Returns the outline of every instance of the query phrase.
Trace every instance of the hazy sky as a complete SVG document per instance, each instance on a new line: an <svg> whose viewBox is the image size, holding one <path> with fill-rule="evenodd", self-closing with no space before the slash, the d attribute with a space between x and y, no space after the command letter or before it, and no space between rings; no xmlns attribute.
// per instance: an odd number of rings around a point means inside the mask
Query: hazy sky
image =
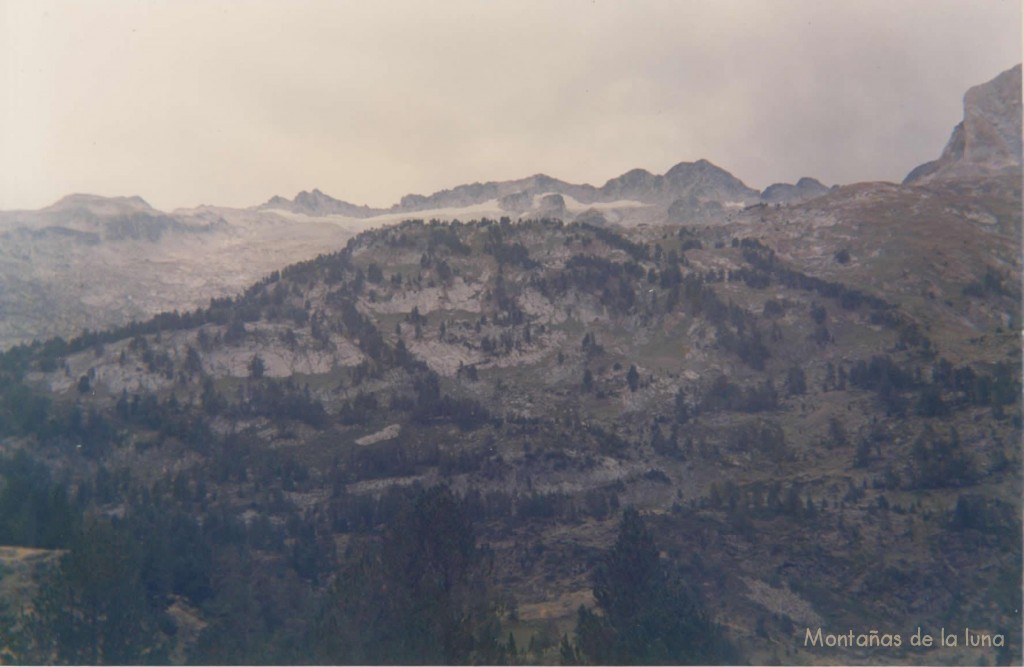
<svg viewBox="0 0 1024 667"><path fill-rule="evenodd" d="M64 2L0 0L0 209L43 207L72 192L141 196L160 209L209 204L248 206L315 187L353 203L387 207L409 192L427 193L466 182L511 179L538 173L597 185L635 166L661 174L677 162L707 158L756 188L809 175L828 183L901 179L913 166L938 156L961 113L966 88L988 80L1021 60L1021 9L1019 0L725 1L380 2L116 0Z"/></svg>

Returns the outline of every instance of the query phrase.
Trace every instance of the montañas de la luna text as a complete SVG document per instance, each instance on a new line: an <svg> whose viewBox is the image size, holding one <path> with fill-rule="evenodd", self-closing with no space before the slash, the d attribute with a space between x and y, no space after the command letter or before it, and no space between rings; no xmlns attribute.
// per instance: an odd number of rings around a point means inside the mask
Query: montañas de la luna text
<svg viewBox="0 0 1024 667"><path fill-rule="evenodd" d="M820 627L813 631L809 628L805 628L804 647L850 648L857 647L885 647L900 648L905 640L900 634L884 633L873 629L865 633L856 633L852 630L842 634L824 633ZM919 626L914 634L910 636L909 645L913 647L929 648L934 647L968 647L972 648L989 647L999 648L1005 646L1005 638L1003 634L992 634L975 630L965 627L962 634L949 633L942 627L937 637L924 633Z"/></svg>

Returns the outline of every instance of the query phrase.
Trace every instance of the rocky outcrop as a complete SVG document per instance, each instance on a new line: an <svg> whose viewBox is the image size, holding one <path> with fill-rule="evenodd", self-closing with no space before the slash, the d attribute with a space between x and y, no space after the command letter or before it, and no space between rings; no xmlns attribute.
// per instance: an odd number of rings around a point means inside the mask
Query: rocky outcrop
<svg viewBox="0 0 1024 667"><path fill-rule="evenodd" d="M604 199L613 201L627 199L647 202L654 200L661 200L664 196L664 177L655 175L643 169L633 169L615 178L611 179L600 189L600 193Z"/></svg>
<svg viewBox="0 0 1024 667"><path fill-rule="evenodd" d="M520 213L528 211L533 207L533 196L526 192L516 192L499 198L499 206L501 210L516 213Z"/></svg>
<svg viewBox="0 0 1024 667"><path fill-rule="evenodd" d="M543 217L565 217L567 210L565 200L563 196L559 194L549 194L543 196L540 201L538 214Z"/></svg>
<svg viewBox="0 0 1024 667"><path fill-rule="evenodd" d="M317 189L310 191L301 191L292 201L279 196L274 196L258 208L265 210L284 210L314 216L340 215L358 218L366 218L381 214L387 211L369 207L365 205L361 206L337 199L325 194Z"/></svg>
<svg viewBox="0 0 1024 667"><path fill-rule="evenodd" d="M752 204L759 200L760 193L748 187L740 180L728 172L705 160L699 160L693 163L679 163L664 175L667 193L672 201L692 196L702 203L717 202L723 206Z"/></svg>
<svg viewBox="0 0 1024 667"><path fill-rule="evenodd" d="M668 208L667 214L670 221L680 223L688 223L697 221L721 214L724 208L718 201L699 199L696 194L691 193L674 201Z"/></svg>
<svg viewBox="0 0 1024 667"><path fill-rule="evenodd" d="M830 189L814 178L802 177L796 184L776 183L767 187L760 195L762 201L769 204L786 203L796 203L806 201L826 194Z"/></svg>
<svg viewBox="0 0 1024 667"><path fill-rule="evenodd" d="M970 88L964 96L964 119L954 129L951 137L939 159L919 166L909 173L903 184L922 184L938 180L969 179L1007 170L1020 170L1022 163L1022 130L1021 65L1017 65L989 82Z"/></svg>

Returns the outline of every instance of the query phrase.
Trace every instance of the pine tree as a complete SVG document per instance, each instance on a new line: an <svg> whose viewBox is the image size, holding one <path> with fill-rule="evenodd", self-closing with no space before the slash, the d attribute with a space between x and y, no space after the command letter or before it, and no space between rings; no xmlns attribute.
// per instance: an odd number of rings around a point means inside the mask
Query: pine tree
<svg viewBox="0 0 1024 667"><path fill-rule="evenodd" d="M317 649L322 659L335 664L461 664L473 662L498 663L507 653L510 645L500 641L495 610L486 592L484 554L477 548L473 528L464 506L447 487L434 487L401 504L378 549L372 547L349 561L335 580L317 624Z"/></svg>
<svg viewBox="0 0 1024 667"><path fill-rule="evenodd" d="M594 573L593 594L603 614L599 616L584 608L580 608L576 632L576 650L584 661L600 664L707 664L738 661L738 653L725 638L720 626L710 620L677 576L671 573L661 560L652 535L635 509L629 508L624 511L617 541ZM567 652L562 646L563 660Z"/></svg>
<svg viewBox="0 0 1024 667"><path fill-rule="evenodd" d="M141 580L140 548L126 532L98 519L89 523L78 533L58 567L40 587L29 624L33 644L41 661L74 664L129 664L166 663L167 659L157 626L157 611L150 603Z"/></svg>
<svg viewBox="0 0 1024 667"><path fill-rule="evenodd" d="M627 381L629 388L631 392L636 392L639 386L639 374L635 365L631 365L627 374Z"/></svg>
<svg viewBox="0 0 1024 667"><path fill-rule="evenodd" d="M258 355L254 355L250 361L249 366L250 377L254 379L260 379L263 377L265 370L265 364L262 358Z"/></svg>

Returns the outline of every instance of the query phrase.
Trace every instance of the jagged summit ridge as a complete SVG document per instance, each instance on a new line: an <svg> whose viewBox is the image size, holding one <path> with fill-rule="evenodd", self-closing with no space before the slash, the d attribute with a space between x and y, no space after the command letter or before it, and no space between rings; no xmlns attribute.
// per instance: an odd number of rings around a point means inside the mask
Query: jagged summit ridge
<svg viewBox="0 0 1024 667"><path fill-rule="evenodd" d="M556 179L545 174L536 174L525 178L506 181L465 184L435 192L431 195L409 194L402 197L399 203L392 207L392 212L409 212L439 208L462 207L471 206L492 200L515 196L523 198L552 193L568 195L580 201L589 202L593 196L594 188L589 185L577 185Z"/></svg>
<svg viewBox="0 0 1024 667"><path fill-rule="evenodd" d="M262 210L274 209L279 210L284 210L311 215L342 215L360 218L370 217L385 212L380 209L374 209L365 205L361 206L345 201L336 199L315 188L311 191L300 191L292 201L280 196L273 197L258 208Z"/></svg>
<svg viewBox="0 0 1024 667"><path fill-rule="evenodd" d="M1022 165L1022 92L1021 64L1019 64L986 83L970 88L964 96L964 114L962 122L957 125L939 159L919 166L909 173L903 184L925 183L930 181L968 178L1008 169L1020 169Z"/></svg>
<svg viewBox="0 0 1024 667"><path fill-rule="evenodd" d="M461 208L497 201L502 210L519 213L534 212L533 205L539 196L557 194L585 205L628 200L663 208L673 220L684 220L738 205L796 203L824 195L831 189L812 177L803 177L796 184L774 183L761 192L751 189L735 176L703 158L693 162L680 162L661 176L637 167L609 180L601 187L566 182L541 173L517 180L476 182L437 191L429 195L407 194L387 210L360 206L331 197L318 190L300 192L292 201L277 195L258 208L285 210L312 215L341 215L364 218L390 213L408 213L448 208ZM1007 169L1021 169L1022 143L1021 65L1017 65L988 82L969 89L964 97L964 119L955 129L940 158L917 167L904 180L905 185L933 180L966 179Z"/></svg>
<svg viewBox="0 0 1024 667"><path fill-rule="evenodd" d="M701 199L713 199L723 202L731 200L748 202L757 199L758 193L728 172L703 159L696 162L680 162L663 175L656 175L644 169L636 168L609 180L600 188L587 184L573 184L542 174L511 181L476 183L439 191L427 196L415 194L406 195L391 211L407 211L479 204L492 199L557 194L570 197L583 204L606 202L628 199L652 205L669 205L678 199L696 193Z"/></svg>
<svg viewBox="0 0 1024 667"><path fill-rule="evenodd" d="M497 201L502 210L520 212L531 211L535 202L548 195L568 197L583 205L627 200L647 205L667 208L680 202L696 201L703 205L716 203L720 206L747 205L759 201L760 194L727 171L703 159L694 162L680 162L660 176L640 168L630 170L598 187L588 184L574 184L541 173L520 179L469 183L438 191L428 195L409 193L388 209L377 209L366 206L358 206L329 196L318 190L300 192L292 201L276 195L258 208L284 210L311 215L330 215L337 214L363 218L390 213L408 213L449 208L461 208Z"/></svg>

